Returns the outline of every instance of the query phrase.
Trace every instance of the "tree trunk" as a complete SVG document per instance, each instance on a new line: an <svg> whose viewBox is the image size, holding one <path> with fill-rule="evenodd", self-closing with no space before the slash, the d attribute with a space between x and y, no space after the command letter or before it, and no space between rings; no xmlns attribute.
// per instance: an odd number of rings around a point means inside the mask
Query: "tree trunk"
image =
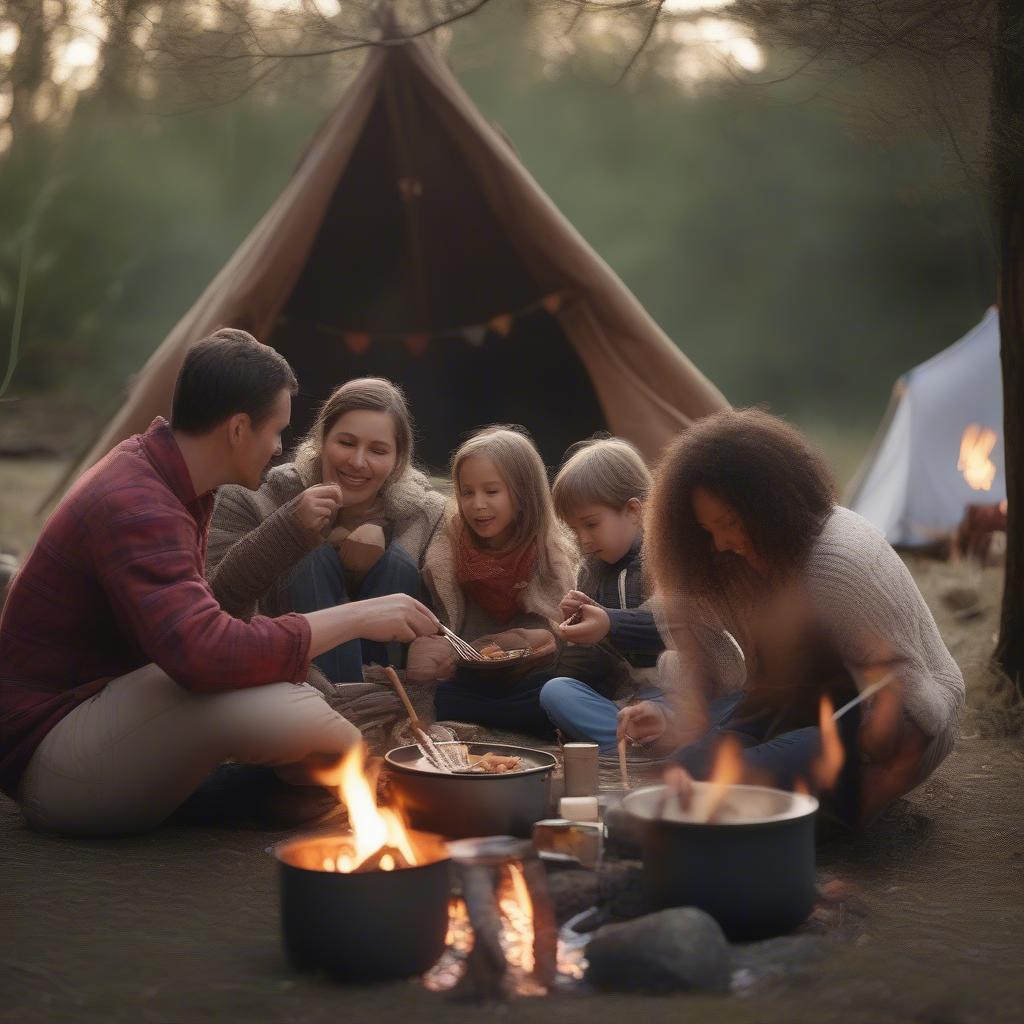
<svg viewBox="0 0 1024 1024"><path fill-rule="evenodd" d="M1024 473L1019 461L1024 449L1024 324L1024 58L1024 7L1019 0L999 0L997 39L993 48L992 139L991 153L998 238L998 283L1004 411L1004 451L1008 507L1006 570L999 636L994 658L1024 696Z"/></svg>

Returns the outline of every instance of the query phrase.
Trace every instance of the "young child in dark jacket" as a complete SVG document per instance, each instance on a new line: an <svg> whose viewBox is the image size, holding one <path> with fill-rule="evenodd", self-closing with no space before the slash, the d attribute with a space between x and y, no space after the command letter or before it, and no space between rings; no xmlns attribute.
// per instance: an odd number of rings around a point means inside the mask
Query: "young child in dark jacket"
<svg viewBox="0 0 1024 1024"><path fill-rule="evenodd" d="M649 591L642 564L643 508L652 478L637 449L621 439L609 438L591 441L577 449L560 470L552 489L556 513L575 533L585 559L575 589L568 592L561 603L561 637L569 643L560 654L557 676L546 683L540 693L541 705L554 724L570 739L597 742L603 752L615 751L619 731L633 742L644 740L642 735L628 735L633 713L621 712L615 698L625 693L642 702L653 702L668 713L663 691L657 686L655 665L664 645L648 603ZM642 732L642 719L635 723Z"/></svg>

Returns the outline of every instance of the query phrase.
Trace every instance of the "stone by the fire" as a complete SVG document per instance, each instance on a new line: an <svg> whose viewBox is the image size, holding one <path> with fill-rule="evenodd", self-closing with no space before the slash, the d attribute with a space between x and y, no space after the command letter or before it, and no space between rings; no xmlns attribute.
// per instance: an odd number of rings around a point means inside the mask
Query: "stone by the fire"
<svg viewBox="0 0 1024 1024"><path fill-rule="evenodd" d="M731 961L729 946L719 926L711 916L697 908L685 907L665 910L620 924L610 925L599 930L585 951L589 965L586 975L587 981L599 988L627 991L661 992L695 990L726 992L729 986Z"/></svg>

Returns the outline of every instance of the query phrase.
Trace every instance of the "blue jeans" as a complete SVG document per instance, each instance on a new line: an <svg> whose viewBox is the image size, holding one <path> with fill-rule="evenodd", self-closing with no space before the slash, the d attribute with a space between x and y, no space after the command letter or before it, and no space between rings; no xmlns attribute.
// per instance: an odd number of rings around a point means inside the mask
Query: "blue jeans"
<svg viewBox="0 0 1024 1024"><path fill-rule="evenodd" d="M459 669L453 680L438 683L433 703L438 721L448 720L475 723L489 728L526 733L548 739L554 739L554 729L549 719L540 708L539 693L546 680L547 671L529 673L515 681L498 681L489 676L474 676L472 672Z"/></svg>
<svg viewBox="0 0 1024 1024"><path fill-rule="evenodd" d="M286 604L295 612L306 613L347 603L351 601L402 593L422 599L422 585L419 571L414 559L398 544L392 543L366 575L357 594L349 595L341 562L334 548L326 543L315 549L296 564L286 577L283 588ZM356 638L348 641L312 659L318 667L331 682L352 682L361 680L363 664L404 666L406 646L396 643L385 644Z"/></svg>
<svg viewBox="0 0 1024 1024"><path fill-rule="evenodd" d="M770 711L742 718L736 715L743 693L713 702L710 707L711 727L700 739L674 753L673 758L697 780L706 780L712 772L715 751L725 733L739 742L745 766L755 775L768 778L779 788L793 790L798 780L806 785L810 782L813 764L821 754L821 732L818 726L806 726L769 737L769 732L774 714ZM860 723L860 708L854 708L836 724L845 754L845 760L835 786L828 795L827 805L847 825L855 822L859 808L860 770L856 738Z"/></svg>
<svg viewBox="0 0 1024 1024"><path fill-rule="evenodd" d="M540 703L550 719L561 732L574 740L598 743L601 753L615 752L617 745L616 729L619 709L616 704L580 680L564 676L550 679L540 691ZM649 686L638 690L637 699L665 703L665 693L658 687Z"/></svg>

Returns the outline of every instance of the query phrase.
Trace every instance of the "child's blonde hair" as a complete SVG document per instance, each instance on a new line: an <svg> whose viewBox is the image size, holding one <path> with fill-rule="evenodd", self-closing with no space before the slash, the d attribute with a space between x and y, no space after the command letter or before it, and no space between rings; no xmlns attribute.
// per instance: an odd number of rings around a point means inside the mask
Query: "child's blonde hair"
<svg viewBox="0 0 1024 1024"><path fill-rule="evenodd" d="M563 465L555 479L552 489L553 504L559 518L566 522L579 509L588 505L604 505L620 511L632 497L645 502L653 484L652 476L638 450L627 441L617 438L600 438L582 443Z"/></svg>
<svg viewBox="0 0 1024 1024"><path fill-rule="evenodd" d="M460 472L463 465L470 458L479 456L491 459L509 490L515 512L514 530L508 545L509 549L519 547L535 539L548 536L556 525L546 470L540 455L528 435L522 430L510 425L494 425L481 430L464 442L454 453L451 463L451 475L457 503L460 495ZM471 529L470 535L477 540Z"/></svg>

